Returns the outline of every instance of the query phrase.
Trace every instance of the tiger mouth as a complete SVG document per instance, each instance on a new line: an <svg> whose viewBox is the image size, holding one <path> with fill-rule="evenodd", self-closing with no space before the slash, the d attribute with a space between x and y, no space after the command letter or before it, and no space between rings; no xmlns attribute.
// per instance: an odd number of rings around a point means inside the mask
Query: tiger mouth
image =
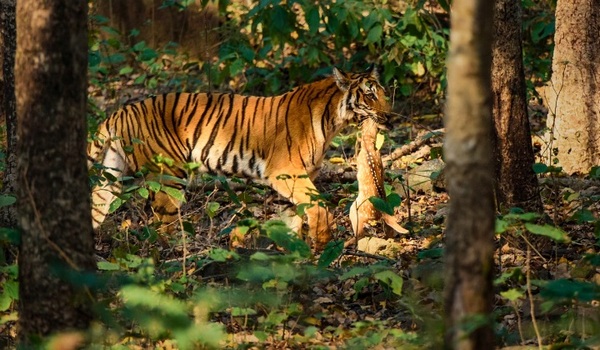
<svg viewBox="0 0 600 350"><path fill-rule="evenodd" d="M378 128L382 130L389 130L393 127L392 126L387 116L382 114L372 113L374 114L370 114L367 116L363 116L359 122L361 125L365 120L370 119L376 123Z"/></svg>

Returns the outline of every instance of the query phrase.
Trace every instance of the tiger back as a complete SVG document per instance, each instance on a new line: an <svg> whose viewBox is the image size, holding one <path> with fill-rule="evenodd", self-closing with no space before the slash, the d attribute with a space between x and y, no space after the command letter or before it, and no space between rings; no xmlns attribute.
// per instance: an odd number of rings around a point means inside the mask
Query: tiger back
<svg viewBox="0 0 600 350"><path fill-rule="evenodd" d="M386 123L386 113L381 108L381 101L385 100L385 93L378 81L378 75L375 70L365 73L346 73L334 67L332 76L310 84L303 85L282 95L265 97L217 93L171 93L150 98L121 108L103 122L88 149L89 165L99 162L111 177L117 178L137 172L145 167L156 173L180 177L186 177L184 165L191 162L200 164L199 171L245 177L267 184L294 204L311 203L318 192L312 182L318 173L328 146L334 136L349 123L369 118L379 123ZM310 238L315 248L320 249L331 239L330 226L333 222L331 215L323 205L313 205L306 210ZM105 181L92 190L94 228L98 228L107 214L110 203L122 188L119 182ZM153 208L156 219L168 224L176 220L180 203L161 190L154 195ZM153 159L158 154L173 160L169 166L154 164ZM182 190L181 183L166 180L162 185Z"/></svg>

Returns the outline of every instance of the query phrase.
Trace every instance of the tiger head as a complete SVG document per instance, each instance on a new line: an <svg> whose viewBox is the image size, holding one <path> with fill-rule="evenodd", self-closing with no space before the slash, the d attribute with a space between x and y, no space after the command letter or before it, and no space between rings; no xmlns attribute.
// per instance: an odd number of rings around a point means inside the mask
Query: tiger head
<svg viewBox="0 0 600 350"><path fill-rule="evenodd" d="M344 94L341 107L343 118L356 121L361 122L367 118L371 118L382 128L386 128L387 118L390 111L390 107L383 87L379 82L379 75L375 67L365 73L346 73L335 67L333 69L333 75L337 85Z"/></svg>

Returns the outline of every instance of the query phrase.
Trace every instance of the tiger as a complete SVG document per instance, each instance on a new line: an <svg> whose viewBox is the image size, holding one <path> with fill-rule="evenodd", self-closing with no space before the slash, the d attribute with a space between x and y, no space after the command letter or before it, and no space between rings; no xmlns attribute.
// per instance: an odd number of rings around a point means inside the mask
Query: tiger
<svg viewBox="0 0 600 350"><path fill-rule="evenodd" d="M346 126L369 119L380 125L387 124L388 110L385 90L380 83L376 68L358 73L345 72L337 67L332 67L333 74L315 82L299 86L281 95L266 97L224 93L169 93L152 97L120 108L98 125L98 129L88 147L88 168L99 163L109 177L118 178L137 173L145 167L157 176L163 176L163 185L182 191L184 186L173 178L185 178L187 174L184 164L199 163L198 172L221 174L246 178L269 186L294 205L309 203L305 212L308 228L308 242L319 251L332 239L333 216L324 204L313 199L319 194L313 182L320 170L327 149L333 138ZM92 213L94 230L98 230L107 215L110 204L122 189L120 181L103 181L92 189ZM181 203L164 191L158 191L152 200L154 219L165 224L176 222ZM168 157L173 162L157 165L152 159L157 155Z"/></svg>
<svg viewBox="0 0 600 350"><path fill-rule="evenodd" d="M364 235L364 230L365 224L371 221L382 220L385 233L389 239L396 232L403 234L409 232L398 224L392 215L378 211L369 199L372 197L386 198L383 175L383 166L380 153L376 146L376 141L377 135L381 126L377 124L371 119L366 119L361 126L361 136L359 142L360 148L357 152L356 160L357 170L358 194L349 211L349 216L351 223L351 227L355 235L352 239L348 240L345 244L346 247L360 240Z"/></svg>

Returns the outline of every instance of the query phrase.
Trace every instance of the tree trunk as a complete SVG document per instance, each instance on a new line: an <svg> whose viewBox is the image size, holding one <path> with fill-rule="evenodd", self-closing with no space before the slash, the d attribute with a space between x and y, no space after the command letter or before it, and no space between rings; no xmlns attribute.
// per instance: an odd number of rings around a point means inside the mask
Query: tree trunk
<svg viewBox="0 0 600 350"><path fill-rule="evenodd" d="M17 4L17 47L15 73L18 126L18 171L19 221L22 231L22 240L19 257L20 331L19 338L26 346L31 338L65 330L87 328L92 317L90 294L63 277L71 270L80 271L95 269L86 158L86 137L87 7L87 1L55 0L20 0Z"/></svg>
<svg viewBox="0 0 600 350"><path fill-rule="evenodd" d="M445 295L446 347L450 349L494 349L494 343L491 317L493 293L492 287L495 213L493 193L494 186L491 135L491 83L490 79L492 27L493 2L485 0L454 0L451 19L450 51L448 61L448 85L446 119L446 137L444 147L450 204L446 234L446 270ZM472 330L468 333L464 331L466 324Z"/></svg>
<svg viewBox="0 0 600 350"><path fill-rule="evenodd" d="M6 161L4 174L2 191L4 195L14 195L16 190L16 105L14 87L14 71L16 40L16 7L15 0L0 0L0 47L2 50L0 53L0 80L1 84L0 97L0 118L6 128ZM9 206L2 207L0 211L0 227L16 227L17 223L16 208L13 204Z"/></svg>
<svg viewBox="0 0 600 350"><path fill-rule="evenodd" d="M547 122L550 147L553 155L557 149L556 157L551 159L552 163L556 160L566 173L588 173L592 166L600 165L600 41L597 36L600 31L600 2L596 0L558 0L556 8L556 30L551 82L544 91L549 111Z"/></svg>
<svg viewBox="0 0 600 350"><path fill-rule="evenodd" d="M494 15L494 33L492 57L492 82L495 150L496 167L496 197L501 207L507 208L514 207L519 207L527 211L540 212L542 208L541 198L538 191L538 181L532 167L534 159L527 108L526 89L522 58L521 11L520 0L496 0Z"/></svg>

